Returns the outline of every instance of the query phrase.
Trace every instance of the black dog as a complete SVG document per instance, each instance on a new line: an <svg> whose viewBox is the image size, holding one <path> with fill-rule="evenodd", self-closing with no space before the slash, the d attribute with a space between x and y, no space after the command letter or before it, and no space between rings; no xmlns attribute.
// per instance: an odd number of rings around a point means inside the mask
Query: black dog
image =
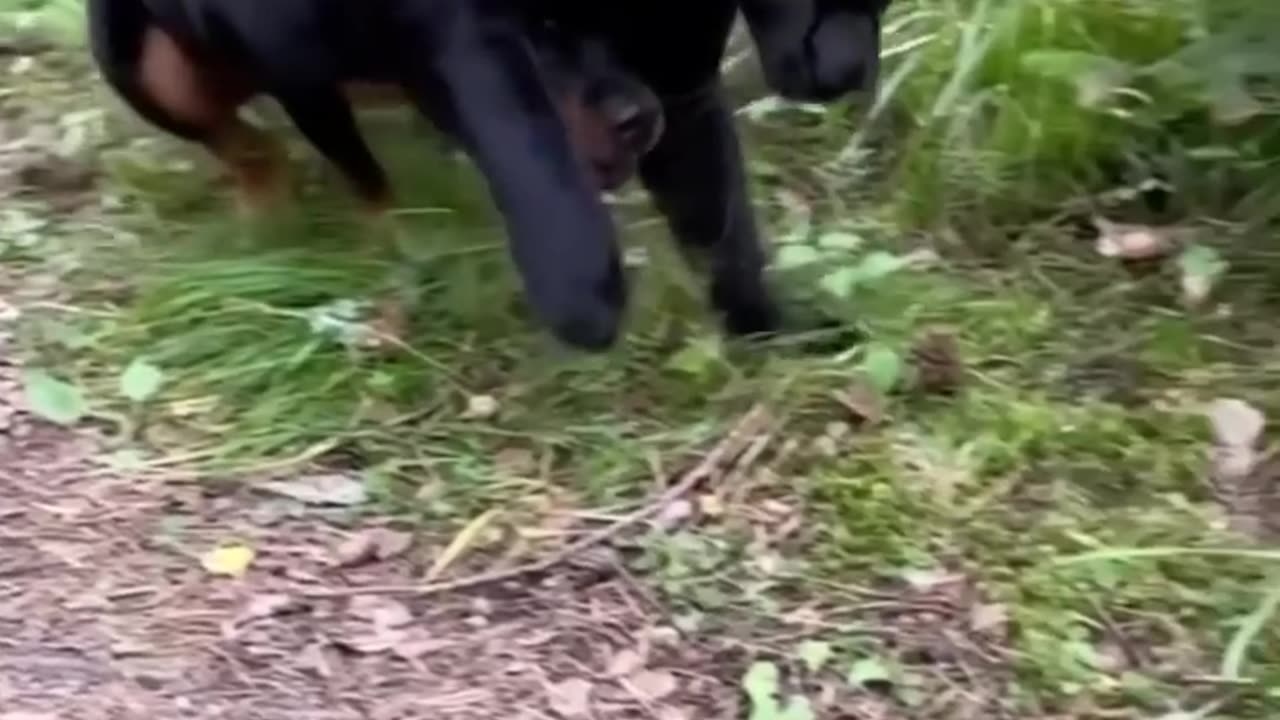
<svg viewBox="0 0 1280 720"><path fill-rule="evenodd" d="M422 0L392 17L408 23L378 26L388 13L371 14L336 0L281 0L269 10L275 22L237 42L260 53L284 46L279 55L298 64L259 61L265 67L312 67L301 75L323 96L335 78L370 75L401 81L426 111L469 142L504 211L515 254L534 305L561 338L579 347L602 348L613 343L625 295L611 229L601 224L599 204L583 203L581 182L554 183L569 174L567 154L518 38L517 24L491 0ZM678 240L693 258L710 261L711 299L732 334L768 333L779 329L779 313L763 281L765 258L751 208L738 138L720 86L719 65L738 6L737 0L706 0L683 4L670 0L617 0L606 7L592 0L522 0L538 18L550 19L577 37L601 36L629 69L660 93L668 127L658 145L641 163L641 176ZM823 100L875 84L879 18L887 0L741 0L772 86L790 98ZM333 41L344 34L300 23L303 34L279 19L299 21L330 14L344 19L355 49ZM250 23L245 0L187 0L190 5L218 4L213 15ZM402 64L352 72L334 61L368 55L397 58ZM282 102L301 94L298 82L286 83L275 94ZM102 58L138 57L140 50L127 48ZM137 82L136 63L114 71ZM89 0L104 16L112 0ZM551 137L541 156L532 140ZM381 55L361 43L380 40ZM263 38L285 26L291 32ZM146 26L148 16L130 22Z"/></svg>
<svg viewBox="0 0 1280 720"><path fill-rule="evenodd" d="M742 9L764 65L766 80L780 93L793 99L829 100L846 93L874 87L878 70L880 16L889 0L740 0L637 0L540 0L538 12L581 34L604 36L625 65L661 96L667 127L657 146L641 160L640 175L677 239L693 260L709 262L711 303L722 316L727 330L735 334L771 333L780 329L780 312L764 282L765 256L750 203L742 155L731 112L721 89L720 64L737 11Z"/></svg>
<svg viewBox="0 0 1280 720"><path fill-rule="evenodd" d="M742 11L759 53L767 83L783 97L799 100L829 101L850 92L874 87L878 75L880 42L880 18L891 0L740 0Z"/></svg>
<svg viewBox="0 0 1280 720"><path fill-rule="evenodd" d="M384 207L391 197L387 179L361 137L350 104L357 83L398 88L425 116L460 140L485 177L507 226L513 254L533 307L563 341L584 348L605 348L616 338L625 296L614 228L584 165L595 171L600 185L614 186L629 174L635 157L649 148L659 131L658 107L644 88L616 72L605 46L580 33L563 34L534 23L510 0L88 0L91 51L106 80L140 115L163 130L208 147L232 172L250 204L269 204L279 185L278 157L266 135L238 119L237 109L253 95L267 95L277 100L300 132L347 176L369 207ZM548 84L569 95L563 111L551 99ZM529 46L531 33L543 52L541 68Z"/></svg>

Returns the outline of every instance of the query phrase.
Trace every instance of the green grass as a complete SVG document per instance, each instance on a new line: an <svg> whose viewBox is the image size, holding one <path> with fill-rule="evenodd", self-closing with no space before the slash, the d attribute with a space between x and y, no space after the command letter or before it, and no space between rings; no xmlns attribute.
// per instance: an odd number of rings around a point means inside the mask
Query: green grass
<svg viewBox="0 0 1280 720"><path fill-rule="evenodd" d="M130 126L64 110L89 104L57 61L40 61L3 102L29 125L59 121L87 137L74 152L102 163L107 203L65 216L37 197L6 208L0 257L30 274L56 277L67 296L29 311L23 333L32 361L85 389L95 414L129 431L117 441L136 469L194 468L217 478L319 462L355 468L388 510L447 532L492 507L515 509L531 499L569 492L576 507L609 507L649 490L656 461L668 471L716 440L753 403L770 402L799 450L756 490L805 509L807 533L777 549L798 581L786 581L753 563L752 531L731 517L691 534L651 539L642 568L692 628L753 638L789 609L839 605L823 582L897 587L915 572L962 572L1012 619L1007 659L1016 674L1000 695L1019 717L1235 718L1273 717L1280 709L1280 633L1274 620L1277 557L1227 530L1207 482L1209 437L1200 408L1215 396L1243 397L1274 416L1280 407L1274 352L1276 173L1275 69L1257 47L1222 5L1101 0L899 2L886 26L886 91L865 125L860 111L782 109L745 122L761 210L792 266L775 274L791 290L830 289L820 301L862 328L870 343L820 358L783 346L761 351L720 341L695 283L672 258L661 226L633 191L619 209L639 278L626 340L606 357L581 357L554 346L526 314L490 208L472 171L390 119L379 125L379 154L393 161L409 242L396 249L354 224L344 191L314 159L301 163L300 213L252 233L231 220L203 162ZM1208 308L1183 307L1175 262L1141 274L1098 257L1077 222L1093 212L1191 226L1231 264ZM867 372L871 347L904 359L914 340L935 327L955 336L969 369L956 397L895 392L883 427L831 434L849 414L829 397ZM843 663L876 657L941 693L930 664L853 625L825 633ZM349 342L377 297L404 292L414 311L401 349L376 353ZM118 375L138 357L161 367L165 385L144 413L118 398ZM1217 74L1195 55L1221 42L1238 62ZM1139 667L1116 662L1115 625L1145 656ZM1174 189L1163 208L1135 189L1154 176ZM465 409L479 396L496 400L496 416L469 420ZM941 258L921 267L884 269L921 248ZM513 471L512 452L538 458L546 472ZM1252 114L1233 126L1214 121L1224 103ZM1255 104L1219 95L1242 79ZM904 680L894 696L905 718L914 708Z"/></svg>

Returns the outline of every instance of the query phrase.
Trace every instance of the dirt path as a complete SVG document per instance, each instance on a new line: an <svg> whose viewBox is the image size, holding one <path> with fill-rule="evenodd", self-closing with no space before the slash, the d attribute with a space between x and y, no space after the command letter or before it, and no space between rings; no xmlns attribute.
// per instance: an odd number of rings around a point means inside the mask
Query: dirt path
<svg viewBox="0 0 1280 720"><path fill-rule="evenodd" d="M307 594L327 588L403 583L422 574L426 549L411 547L394 559L336 569L333 552L353 533L317 514L280 506L280 500L248 491L216 496L203 485L147 480L109 471L95 439L38 422L21 410L18 370L8 347L0 347L0 593L0 720L124 718L346 719L455 718L724 718L737 716L735 683L711 650L680 641L659 622L643 592L625 577L573 570L526 588L493 588L486 597L437 597L418 601L367 596L307 600ZM258 553L248 574L238 579L213 576L202 567L201 556L229 540L251 547Z"/></svg>

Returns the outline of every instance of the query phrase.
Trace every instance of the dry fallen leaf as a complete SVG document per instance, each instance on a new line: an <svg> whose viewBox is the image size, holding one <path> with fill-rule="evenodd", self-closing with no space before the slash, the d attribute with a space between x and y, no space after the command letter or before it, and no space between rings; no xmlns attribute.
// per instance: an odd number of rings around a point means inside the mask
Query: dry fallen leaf
<svg viewBox="0 0 1280 720"><path fill-rule="evenodd" d="M252 597L239 617L242 622L284 614L300 607L299 601L290 595L282 593L270 593L266 594L257 594Z"/></svg>
<svg viewBox="0 0 1280 720"><path fill-rule="evenodd" d="M885 419L885 404L883 398L868 385L857 380L846 389L832 393L832 398L850 413L852 420L874 426L879 424Z"/></svg>
<svg viewBox="0 0 1280 720"><path fill-rule="evenodd" d="M378 560L385 561L402 555L412 547L414 540L413 533L381 529L375 533L377 537L376 548L376 556Z"/></svg>
<svg viewBox="0 0 1280 720"><path fill-rule="evenodd" d="M1004 604L994 603L990 604L981 604L971 608L970 619L970 626L972 631L978 633L992 632L997 633L1002 633L1007 625L1009 620L1008 608Z"/></svg>
<svg viewBox="0 0 1280 720"><path fill-rule="evenodd" d="M411 325L408 306L400 299L395 297L383 299L376 303L372 318L369 324L369 331L362 339L362 345L369 349L382 350L403 346Z"/></svg>
<svg viewBox="0 0 1280 720"><path fill-rule="evenodd" d="M920 389L927 393L947 395L955 393L963 384L966 373L966 367L956 337L951 333L935 330L925 334L916 341L911 350L911 355L917 374Z"/></svg>
<svg viewBox="0 0 1280 720"><path fill-rule="evenodd" d="M1251 474L1260 460L1256 446L1265 427L1266 421L1264 414L1246 402L1238 399L1217 399L1210 407L1207 412L1216 446L1212 453L1213 475L1220 480L1243 480Z"/></svg>
<svg viewBox="0 0 1280 720"><path fill-rule="evenodd" d="M929 570L911 570L904 573L903 577L912 588L919 592L934 592L944 587L958 583L964 580L962 576L939 569Z"/></svg>
<svg viewBox="0 0 1280 720"><path fill-rule="evenodd" d="M591 695L594 689L592 683L580 678L571 678L558 683L550 684L546 687L548 703L555 712L566 718L590 717L591 708Z"/></svg>
<svg viewBox="0 0 1280 720"><path fill-rule="evenodd" d="M342 474L316 474L302 476L296 479L287 481L276 481L264 483L261 487L268 491L311 505L348 506L360 505L366 498L366 489L361 481Z"/></svg>
<svg viewBox="0 0 1280 720"><path fill-rule="evenodd" d="M347 609L348 615L366 623L352 628L350 633L334 638L334 642L360 654L373 654L391 651L398 653L422 639L416 628L408 627L413 621L413 615L405 605L389 598L371 595L353 597Z"/></svg>
<svg viewBox="0 0 1280 720"><path fill-rule="evenodd" d="M645 659L641 653L634 649L624 649L615 654L610 660L606 673L612 677L620 677L630 675L641 669L645 663Z"/></svg>
<svg viewBox="0 0 1280 720"><path fill-rule="evenodd" d="M433 637L425 628L409 628L400 636L392 650L395 655L407 661L413 661L418 660L431 653L440 651L455 644L451 641Z"/></svg>
<svg viewBox="0 0 1280 720"><path fill-rule="evenodd" d="M334 676L336 668L341 662L340 656L326 643L314 643L303 650L298 657L298 665L302 668L313 672L322 679L328 679Z"/></svg>
<svg viewBox="0 0 1280 720"><path fill-rule="evenodd" d="M757 552L753 553L753 557L751 562L756 571L767 577L771 577L777 575L785 566L785 561L779 553L761 547Z"/></svg>
<svg viewBox="0 0 1280 720"><path fill-rule="evenodd" d="M1254 447L1259 439L1265 427L1266 419L1263 413L1248 403L1237 399L1221 398L1214 401L1209 408L1208 415L1216 443L1220 445L1232 447Z"/></svg>
<svg viewBox="0 0 1280 720"><path fill-rule="evenodd" d="M389 598L371 595L362 595L353 598L348 607L348 612L351 616L368 622L379 628L398 628L407 625L413 621L413 614L404 604Z"/></svg>
<svg viewBox="0 0 1280 720"><path fill-rule="evenodd" d="M413 615L403 604L389 602L377 611L371 618L374 625L380 628L399 628L410 624L413 620Z"/></svg>
<svg viewBox="0 0 1280 720"><path fill-rule="evenodd" d="M371 528L351 535L333 550L333 563L340 567L350 567L376 560L384 561L401 555L412 546L413 538L411 533L394 531L383 528Z"/></svg>
<svg viewBox="0 0 1280 720"><path fill-rule="evenodd" d="M458 533L433 564L424 578L427 583L435 580L464 553L475 544L481 534L500 513L495 507L483 513L472 520Z"/></svg>
<svg viewBox="0 0 1280 720"><path fill-rule="evenodd" d="M467 407L461 417L466 420L486 420L491 419L497 415L500 409L500 405L497 399L490 395L475 395L468 398Z"/></svg>
<svg viewBox="0 0 1280 720"><path fill-rule="evenodd" d="M1117 674L1128 668L1129 664L1128 655L1123 647L1115 641L1107 640L1100 643L1095 647L1093 655L1093 663L1100 671L1110 674Z"/></svg>
<svg viewBox="0 0 1280 720"><path fill-rule="evenodd" d="M714 493L708 493L698 496L698 507L702 514L710 518L718 518L724 515L725 509L723 500Z"/></svg>
<svg viewBox="0 0 1280 720"><path fill-rule="evenodd" d="M340 567L351 567L364 564L373 560L376 556L376 550L377 544L373 532L366 530L351 535L338 545L333 551L333 563Z"/></svg>
<svg viewBox="0 0 1280 720"><path fill-rule="evenodd" d="M675 628L668 626L657 626L649 629L642 638L642 641L648 644L672 647L678 646L681 641L680 631Z"/></svg>
<svg viewBox="0 0 1280 720"><path fill-rule="evenodd" d="M494 466L505 474L516 477L536 477L539 470L538 458L532 451L524 448L513 447L500 450L493 456Z"/></svg>
<svg viewBox="0 0 1280 720"><path fill-rule="evenodd" d="M211 574L219 576L226 576L238 578L244 576L255 557L255 552L252 548L242 545L226 545L214 549L205 554L201 560L202 567Z"/></svg>
<svg viewBox="0 0 1280 720"><path fill-rule="evenodd" d="M1152 260L1168 256L1175 249L1177 245L1168 230L1141 225L1115 223L1104 218L1094 217L1094 223L1099 233L1096 243L1096 251L1104 257L1130 261Z"/></svg>
<svg viewBox="0 0 1280 720"><path fill-rule="evenodd" d="M673 694L678 688L677 680L671 672L657 670L646 670L630 676L626 681L629 686L647 700L653 702L659 701Z"/></svg>
<svg viewBox="0 0 1280 720"><path fill-rule="evenodd" d="M333 638L335 643L353 652L365 655L371 655L395 650L403 642L407 631L381 628L374 631Z"/></svg>
<svg viewBox="0 0 1280 720"><path fill-rule="evenodd" d="M658 514L654 521L655 526L661 531L670 532L675 530L689 520L695 514L695 507L691 501L684 499L678 499L666 505Z"/></svg>

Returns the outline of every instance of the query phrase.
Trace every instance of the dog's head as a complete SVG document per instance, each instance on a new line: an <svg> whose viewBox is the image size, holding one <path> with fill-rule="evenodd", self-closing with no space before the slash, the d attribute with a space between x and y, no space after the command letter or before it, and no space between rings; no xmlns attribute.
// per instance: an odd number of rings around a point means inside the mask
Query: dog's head
<svg viewBox="0 0 1280 720"><path fill-rule="evenodd" d="M531 31L530 36L551 93L557 100L576 149L602 189L612 190L621 186L635 173L639 161L660 139L664 125L663 106L653 91L624 67L602 38L561 28L549 23L541 23Z"/></svg>
<svg viewBox="0 0 1280 720"><path fill-rule="evenodd" d="M773 90L784 97L796 100L829 101L848 93L874 89L878 81L880 45L880 19L890 0L741 0L741 8L758 51L766 80Z"/></svg>

